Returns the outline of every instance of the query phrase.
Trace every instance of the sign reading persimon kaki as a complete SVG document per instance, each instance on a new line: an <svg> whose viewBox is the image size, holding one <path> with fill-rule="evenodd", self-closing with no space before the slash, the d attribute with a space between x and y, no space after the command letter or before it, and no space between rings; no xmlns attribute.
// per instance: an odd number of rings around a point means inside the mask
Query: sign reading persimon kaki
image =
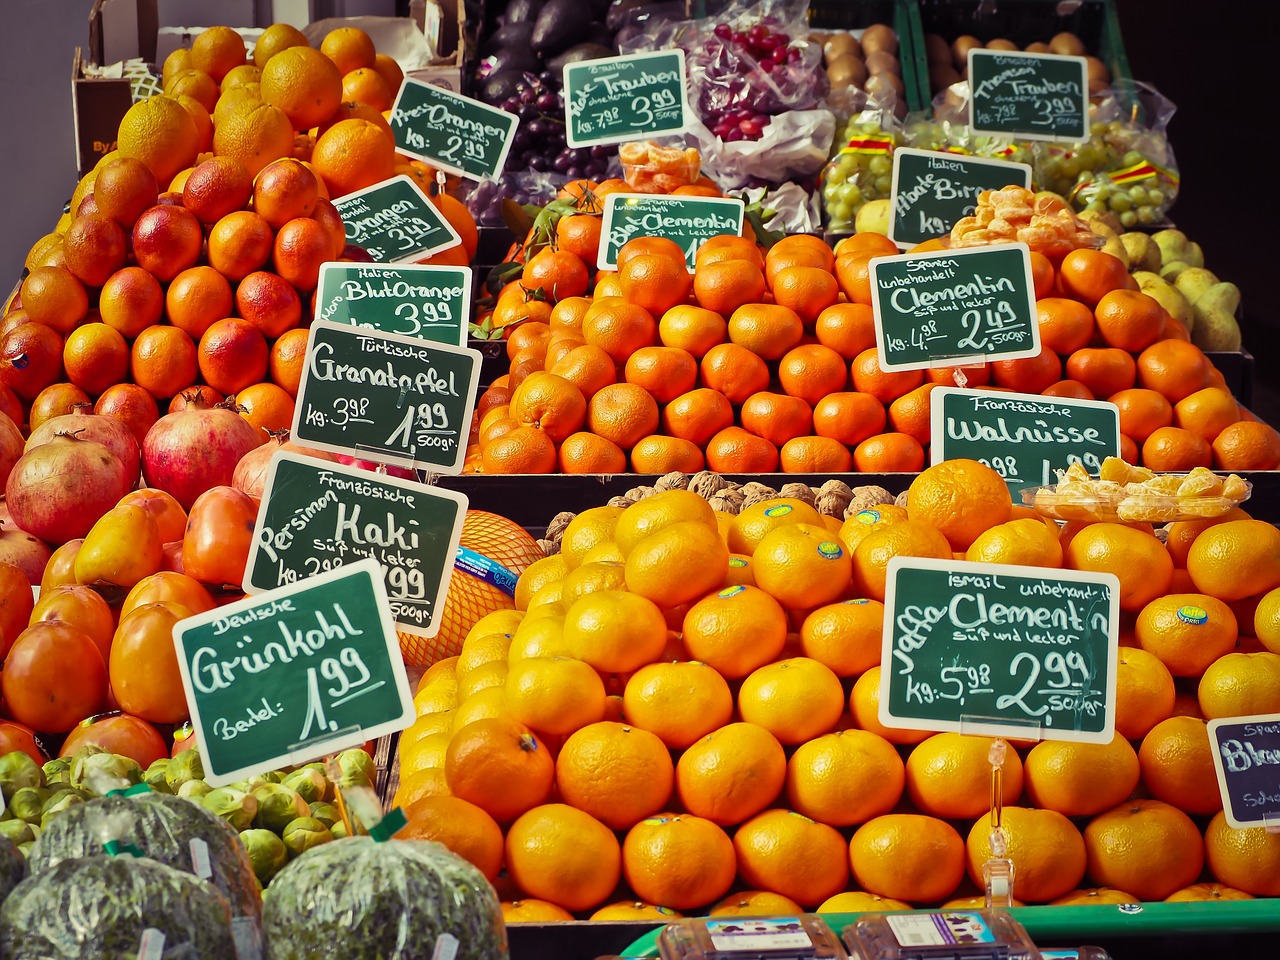
<svg viewBox="0 0 1280 960"><path fill-rule="evenodd" d="M411 78L405 78L394 103L389 120L398 150L445 170L474 180L496 179L501 175L520 119L508 112L435 85Z"/></svg>
<svg viewBox="0 0 1280 960"><path fill-rule="evenodd" d="M1250 827L1280 828L1280 713L1215 719L1207 723L1217 777L1224 805L1224 813L1229 826L1239 829Z"/></svg>
<svg viewBox="0 0 1280 960"><path fill-rule="evenodd" d="M371 558L185 619L175 625L173 634L182 681L208 782L215 787L262 771L311 760L407 727L416 715L378 563Z"/></svg>
<svg viewBox="0 0 1280 960"><path fill-rule="evenodd" d="M375 559L383 576L393 619L399 630L426 637L436 633L469 500L461 493L283 451L275 453L269 465L243 584L249 594L266 591L369 558Z"/></svg>
<svg viewBox="0 0 1280 960"><path fill-rule="evenodd" d="M975 48L969 51L967 76L970 90L969 126L973 134L1007 136L1029 139L1080 141L1089 139L1087 61L1082 57L990 50Z"/></svg>
<svg viewBox="0 0 1280 960"><path fill-rule="evenodd" d="M606 196L597 265L599 269L617 270L617 253L627 241L638 236L658 236L673 240L684 250L687 269L693 271L698 247L710 237L725 234L740 235L745 214L745 203L737 199L613 193Z"/></svg>
<svg viewBox="0 0 1280 960"><path fill-rule="evenodd" d="M473 272L465 267L405 264L383 265L337 262L324 264L319 270L316 319L384 331L434 342L465 346L468 338Z"/></svg>
<svg viewBox="0 0 1280 960"><path fill-rule="evenodd" d="M1006 480L1015 501L1021 503L1020 492L1023 488L1056 483L1056 472L1078 462L1096 476L1105 457L1120 455L1119 411L1114 403L1034 395L939 387L930 396L931 435L930 452L932 464L960 458L975 459L994 469Z"/></svg>
<svg viewBox="0 0 1280 960"><path fill-rule="evenodd" d="M873 315L881 368L888 370L926 369L935 366L1035 356L1041 349L1028 245L1017 242L933 252L874 257L870 261Z"/></svg>
<svg viewBox="0 0 1280 960"><path fill-rule="evenodd" d="M567 143L572 148L615 143L683 132L688 124L689 109L683 49L677 48L671 50L639 53L570 63L565 66L563 80Z"/></svg>
<svg viewBox="0 0 1280 960"><path fill-rule="evenodd" d="M459 235L410 177L400 175L341 197L334 204L343 219L348 243L363 248L375 263L413 261L460 244Z"/></svg>
<svg viewBox="0 0 1280 960"><path fill-rule="evenodd" d="M901 247L909 247L927 240L948 234L959 220L974 213L979 193L1015 185L1031 188L1031 167L1026 164L910 148L898 148L894 150L889 236Z"/></svg>
<svg viewBox="0 0 1280 960"><path fill-rule="evenodd" d="M1101 743L1111 742L1114 726L1119 619L1119 581L1113 574L895 556L887 567L879 720L889 727Z"/></svg>

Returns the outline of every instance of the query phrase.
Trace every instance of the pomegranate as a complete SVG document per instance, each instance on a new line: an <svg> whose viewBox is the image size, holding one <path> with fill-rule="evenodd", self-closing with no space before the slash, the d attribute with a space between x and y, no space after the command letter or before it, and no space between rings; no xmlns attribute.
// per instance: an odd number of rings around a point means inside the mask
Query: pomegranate
<svg viewBox="0 0 1280 960"><path fill-rule="evenodd" d="M80 439L94 441L106 447L116 455L126 470L129 490L136 486L140 475L140 451L138 443L132 432L122 421L110 416L94 413L91 404L77 404L71 413L55 417L42 423L32 431L26 442L25 450L29 451L46 442L59 433L74 435Z"/></svg>
<svg viewBox="0 0 1280 960"><path fill-rule="evenodd" d="M93 525L129 491L130 485L126 468L110 449L98 442L59 432L47 442L31 448L16 463L6 483L6 499L14 522L23 530L49 543L59 544L86 535Z"/></svg>
<svg viewBox="0 0 1280 960"><path fill-rule="evenodd" d="M197 398L183 409L163 416L151 428L144 439L142 451L143 475L148 485L159 488L172 495L188 512L201 493L215 486L231 484L236 465L243 456L263 443L266 437L258 432L229 405L208 406Z"/></svg>
<svg viewBox="0 0 1280 960"><path fill-rule="evenodd" d="M6 481L13 467L24 452L24 443L21 432L18 427L8 416L0 414L0 485Z"/></svg>
<svg viewBox="0 0 1280 960"><path fill-rule="evenodd" d="M40 585L45 568L52 555L48 546L40 540L10 522L0 525L0 561L11 563L23 571L32 586Z"/></svg>
<svg viewBox="0 0 1280 960"><path fill-rule="evenodd" d="M328 452L318 450L293 443L289 438L289 430L267 431L271 439L248 453L236 464L231 486L259 500L263 498L263 491L268 467L272 457L278 451L286 451L309 456L322 461L336 462L336 456Z"/></svg>

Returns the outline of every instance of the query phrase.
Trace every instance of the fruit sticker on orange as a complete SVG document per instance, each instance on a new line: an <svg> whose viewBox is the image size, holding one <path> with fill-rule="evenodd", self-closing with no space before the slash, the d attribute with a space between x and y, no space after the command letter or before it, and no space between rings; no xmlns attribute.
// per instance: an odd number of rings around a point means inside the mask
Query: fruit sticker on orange
<svg viewBox="0 0 1280 960"><path fill-rule="evenodd" d="M1215 719L1207 723L1215 768L1222 797L1225 817L1231 828L1265 827L1268 831L1280 831L1280 714Z"/></svg>

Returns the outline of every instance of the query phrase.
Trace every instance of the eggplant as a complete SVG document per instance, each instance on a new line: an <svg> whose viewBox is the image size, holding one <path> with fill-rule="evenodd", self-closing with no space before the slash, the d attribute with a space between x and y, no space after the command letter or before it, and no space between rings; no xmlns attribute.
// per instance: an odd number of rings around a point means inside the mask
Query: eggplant
<svg viewBox="0 0 1280 960"><path fill-rule="evenodd" d="M531 44L534 51L544 56L553 56L584 40L593 15L588 0L547 0L537 16Z"/></svg>

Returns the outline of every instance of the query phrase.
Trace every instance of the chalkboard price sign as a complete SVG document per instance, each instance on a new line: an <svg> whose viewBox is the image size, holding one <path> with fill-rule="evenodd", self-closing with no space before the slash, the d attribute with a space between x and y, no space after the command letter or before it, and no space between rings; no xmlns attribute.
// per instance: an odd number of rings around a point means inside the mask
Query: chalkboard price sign
<svg viewBox="0 0 1280 960"><path fill-rule="evenodd" d="M901 247L909 247L927 240L948 234L959 220L974 213L979 193L1015 185L1031 188L1031 167L1026 164L909 148L896 148L894 152L892 200L889 236Z"/></svg>
<svg viewBox="0 0 1280 960"><path fill-rule="evenodd" d="M1217 776L1223 800L1225 818L1230 826L1237 829L1251 827L1280 828L1280 714L1270 714L1218 719L1208 722L1208 729Z"/></svg>
<svg viewBox="0 0 1280 960"><path fill-rule="evenodd" d="M414 337L429 341L463 346L467 344L472 285L472 274L470 268L427 265L377 265L354 263L326 263L319 270L316 319Z"/></svg>
<svg viewBox="0 0 1280 960"><path fill-rule="evenodd" d="M660 236L673 240L684 250L688 271L693 272L698 246L711 237L724 234L740 235L745 214L744 202L736 199L612 193L606 197L597 265L600 269L617 269L617 253L627 241L637 236Z"/></svg>
<svg viewBox="0 0 1280 960"><path fill-rule="evenodd" d="M1020 502L1021 489L1056 483L1056 472L1078 462L1096 476L1106 456L1119 456L1120 442L1118 408L1111 402L940 387L931 394L931 463L961 458L977 460L996 470L1006 481L1016 502Z"/></svg>
<svg viewBox="0 0 1280 960"><path fill-rule="evenodd" d="M1081 141L1089 139L1087 62L1084 57L987 50L975 48L970 50L968 60L970 103L969 125L973 133L981 135L1014 136L1026 139Z"/></svg>
<svg viewBox="0 0 1280 960"><path fill-rule="evenodd" d="M407 727L416 716L378 562L369 559L182 620L174 627L174 640L184 689L208 781L214 787L257 773L315 759Z"/></svg>
<svg viewBox="0 0 1280 960"><path fill-rule="evenodd" d="M478 351L383 332L316 320L310 328L305 362L295 407L291 435L299 444L373 460L422 467L436 473L457 473L461 471L482 359Z"/></svg>
<svg viewBox="0 0 1280 960"><path fill-rule="evenodd" d="M573 148L622 142L684 132L689 114L683 49L641 53L569 63L564 70L564 94L567 144Z"/></svg>
<svg viewBox="0 0 1280 960"><path fill-rule="evenodd" d="M348 243L363 248L376 263L418 260L461 243L459 235L409 176L400 175L346 195L334 202L343 219Z"/></svg>
<svg viewBox="0 0 1280 960"><path fill-rule="evenodd" d="M397 95L389 120L398 150L452 173L475 180L496 179L500 176L511 147L519 121L515 115L443 88L412 78L406 78Z"/></svg>
<svg viewBox="0 0 1280 960"><path fill-rule="evenodd" d="M1101 743L1113 737L1119 618L1119 581L1113 574L895 556L888 565L882 656L880 721L889 727Z"/></svg>
<svg viewBox="0 0 1280 960"><path fill-rule="evenodd" d="M886 370L926 369L934 366L1035 356L1041 351L1029 249L1023 242L873 258L870 263L874 322L881 367Z"/></svg>
<svg viewBox="0 0 1280 960"><path fill-rule="evenodd" d="M245 591L257 594L371 557L379 562L395 625L406 633L429 636L436 632L468 503L461 493L283 451L271 457L244 580Z"/></svg>

